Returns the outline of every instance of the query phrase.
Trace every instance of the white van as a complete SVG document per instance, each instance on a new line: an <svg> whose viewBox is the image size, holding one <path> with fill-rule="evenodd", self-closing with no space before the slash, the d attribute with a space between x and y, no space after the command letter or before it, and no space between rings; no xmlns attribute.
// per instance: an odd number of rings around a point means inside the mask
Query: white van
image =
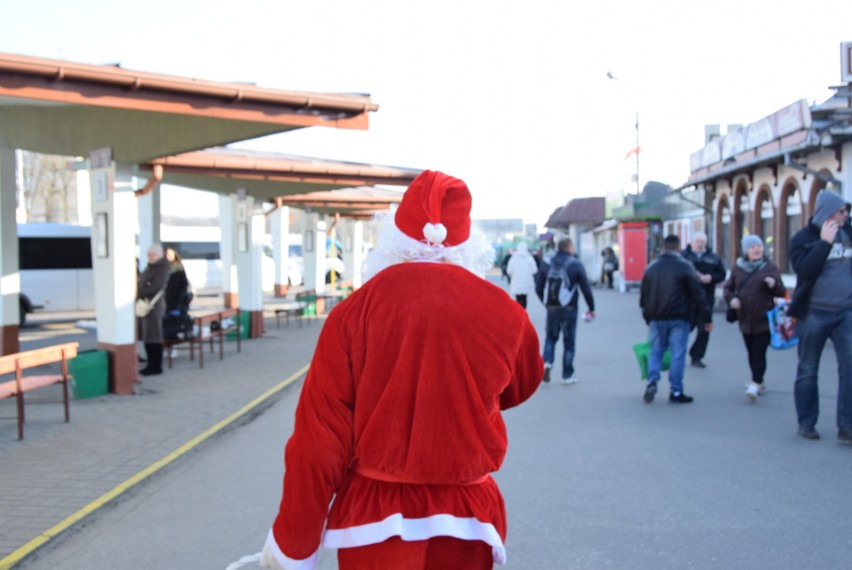
<svg viewBox="0 0 852 570"><path fill-rule="evenodd" d="M223 283L223 268L220 249L221 231L218 226L177 226L164 224L161 228L161 239L164 247L171 247L179 254L192 289L196 292L203 290L221 290ZM261 260L262 286L263 291L270 292L274 290L275 267L269 236L266 236ZM290 286L301 285L302 275L294 260L290 259L288 269L288 280Z"/></svg>
<svg viewBox="0 0 852 570"><path fill-rule="evenodd" d="M52 311L80 311L95 310L94 277L92 266L91 227L56 223L30 223L16 225L19 244L19 262L21 289L20 298L20 324L24 325L27 314L37 309Z"/></svg>

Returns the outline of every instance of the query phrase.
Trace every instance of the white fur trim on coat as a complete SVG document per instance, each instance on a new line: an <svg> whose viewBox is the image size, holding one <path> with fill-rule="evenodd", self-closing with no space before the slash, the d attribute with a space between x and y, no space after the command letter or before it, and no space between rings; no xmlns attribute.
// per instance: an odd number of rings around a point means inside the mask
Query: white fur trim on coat
<svg viewBox="0 0 852 570"><path fill-rule="evenodd" d="M463 518L445 514L440 514L418 519L407 519L397 512L381 521L342 529L326 529L323 539L323 546L327 548L342 548L363 546L380 543L393 536L398 536L407 541L418 541L440 536L448 536L465 540L477 540L485 542L492 547L492 554L495 564L502 565L506 563L506 550L498 532L492 524L482 522L474 518Z"/></svg>

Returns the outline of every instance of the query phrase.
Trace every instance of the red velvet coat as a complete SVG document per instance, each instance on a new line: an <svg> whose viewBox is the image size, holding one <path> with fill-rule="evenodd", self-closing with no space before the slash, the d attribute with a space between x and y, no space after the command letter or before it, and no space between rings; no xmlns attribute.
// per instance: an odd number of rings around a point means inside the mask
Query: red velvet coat
<svg viewBox="0 0 852 570"><path fill-rule="evenodd" d="M322 331L297 407L294 433L286 447L283 498L264 552L284 568L312 568L320 542L333 549L381 542L393 535L416 541L440 535L489 542L498 563L505 559L506 520L502 497L490 473L500 469L508 444L501 410L518 405L532 395L541 381L543 370L538 337L524 309L499 288L460 267L451 264L405 263L385 269L331 311Z"/></svg>

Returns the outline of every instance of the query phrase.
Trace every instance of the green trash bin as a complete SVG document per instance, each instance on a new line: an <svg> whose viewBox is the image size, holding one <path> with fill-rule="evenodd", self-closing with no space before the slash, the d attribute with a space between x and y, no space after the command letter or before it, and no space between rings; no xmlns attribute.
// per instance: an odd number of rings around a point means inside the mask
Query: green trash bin
<svg viewBox="0 0 852 570"><path fill-rule="evenodd" d="M69 361L69 372L72 376L71 383L72 389L76 398L81 399L104 395L108 393L108 374L109 366L108 353L100 350L80 351L77 356Z"/></svg>
<svg viewBox="0 0 852 570"><path fill-rule="evenodd" d="M240 339L248 339L251 327L251 313L247 311L240 311ZM229 340L236 340L237 336L237 330L232 330L225 333L225 338Z"/></svg>

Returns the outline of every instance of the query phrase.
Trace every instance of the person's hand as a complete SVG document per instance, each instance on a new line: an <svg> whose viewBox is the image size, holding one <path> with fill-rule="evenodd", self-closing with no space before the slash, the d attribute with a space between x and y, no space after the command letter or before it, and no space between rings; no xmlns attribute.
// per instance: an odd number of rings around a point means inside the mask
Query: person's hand
<svg viewBox="0 0 852 570"><path fill-rule="evenodd" d="M838 223L834 219L830 218L824 222L821 228L820 234L820 238L828 243L833 244L839 227Z"/></svg>
<svg viewBox="0 0 852 570"><path fill-rule="evenodd" d="M708 274L704 274L699 272L696 272L700 282L704 284L709 284L712 280L712 276Z"/></svg>
<svg viewBox="0 0 852 570"><path fill-rule="evenodd" d="M705 332L712 332L713 328L713 324L712 322L708 322L704 324L704 328Z"/></svg>
<svg viewBox="0 0 852 570"><path fill-rule="evenodd" d="M729 303L729 306L734 309L737 310L741 309L742 306L740 301L738 297L733 297Z"/></svg>
<svg viewBox="0 0 852 570"><path fill-rule="evenodd" d="M770 276L768 276L763 279L766 284L770 289L774 287L776 283L775 279Z"/></svg>
<svg viewBox="0 0 852 570"><path fill-rule="evenodd" d="M591 322L595 317L595 313L592 311L587 311L583 317L583 319L587 322Z"/></svg>

